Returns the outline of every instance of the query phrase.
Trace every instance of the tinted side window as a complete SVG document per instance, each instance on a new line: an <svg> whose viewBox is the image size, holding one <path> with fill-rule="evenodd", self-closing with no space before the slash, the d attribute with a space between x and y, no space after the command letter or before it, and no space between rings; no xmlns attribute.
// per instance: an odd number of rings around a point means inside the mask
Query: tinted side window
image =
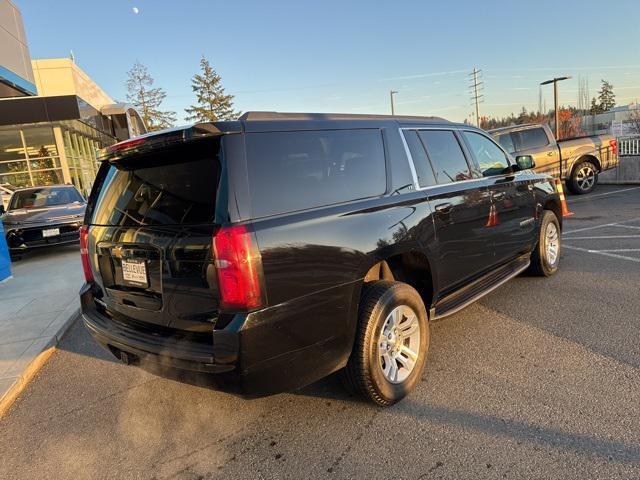
<svg viewBox="0 0 640 480"><path fill-rule="evenodd" d="M253 215L259 217L294 211L380 195L386 191L386 175L384 149L381 132L376 129L340 130L252 133L246 135L247 164L250 193Z"/></svg>
<svg viewBox="0 0 640 480"><path fill-rule="evenodd" d="M404 131L404 136L411 154L418 179L419 186L424 187L431 186L436 184L435 176L431 165L421 141L420 140L416 131Z"/></svg>
<svg viewBox="0 0 640 480"><path fill-rule="evenodd" d="M506 133L506 134L499 135L495 138L501 146L508 152L513 154L516 150L512 137L510 133Z"/></svg>
<svg viewBox="0 0 640 480"><path fill-rule="evenodd" d="M419 136L425 147L434 169L437 182L441 184L471 179L472 175L459 143L452 131L428 130L419 131Z"/></svg>
<svg viewBox="0 0 640 480"><path fill-rule="evenodd" d="M489 176L501 174L510 166L507 156L493 141L483 135L473 132L464 131L463 134L468 144L470 151L479 165L481 171L484 176Z"/></svg>
<svg viewBox="0 0 640 480"><path fill-rule="evenodd" d="M542 147L548 145L548 138L543 128L533 128L530 129L514 132L518 146L518 150L524 150Z"/></svg>

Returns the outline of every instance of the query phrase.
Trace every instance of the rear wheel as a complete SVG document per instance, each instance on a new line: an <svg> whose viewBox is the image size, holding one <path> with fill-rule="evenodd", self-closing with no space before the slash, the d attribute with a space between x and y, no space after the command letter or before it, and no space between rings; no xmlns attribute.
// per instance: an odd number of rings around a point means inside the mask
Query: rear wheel
<svg viewBox="0 0 640 480"><path fill-rule="evenodd" d="M558 219L552 211L548 210L544 210L543 212L538 242L532 253L529 271L535 275L542 276L551 276L558 270L561 246L561 231Z"/></svg>
<svg viewBox="0 0 640 480"><path fill-rule="evenodd" d="M417 291L410 286L400 282L379 281L364 285L360 308L358 329L353 350L347 365L342 373L349 389L358 393L367 399L381 406L389 406L405 397L420 379L424 367L430 339L427 315L423 301Z"/></svg>
<svg viewBox="0 0 640 480"><path fill-rule="evenodd" d="M597 169L593 163L589 161L582 161L574 169L570 179L567 183L567 185L570 191L575 194L585 194L591 192L595 187L597 185L598 177Z"/></svg>

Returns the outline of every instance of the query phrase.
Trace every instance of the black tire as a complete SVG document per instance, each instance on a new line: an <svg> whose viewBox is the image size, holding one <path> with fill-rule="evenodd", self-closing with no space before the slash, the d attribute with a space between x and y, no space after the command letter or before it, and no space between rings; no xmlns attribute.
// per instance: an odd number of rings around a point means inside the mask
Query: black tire
<svg viewBox="0 0 640 480"><path fill-rule="evenodd" d="M360 303L358 325L353 350L347 365L342 372L343 380L351 391L357 393L380 406L390 406L405 397L420 380L424 367L430 341L428 317L423 301L417 291L409 285L401 282L379 281L364 285ZM386 378L383 371L379 341L382 330L388 317L398 307L408 307L415 313L420 333L418 343L419 347L416 362L403 381L393 383ZM394 361L398 371L401 364ZM403 345L406 340L401 340Z"/></svg>
<svg viewBox="0 0 640 480"><path fill-rule="evenodd" d="M542 216L540 229L538 237L538 241L531 255L531 263L528 271L533 275L549 277L557 272L559 265L561 250L561 230L559 222L554 212L548 210L544 210ZM547 247L549 224L554 224L557 235L557 251L555 259L553 262L550 260Z"/></svg>
<svg viewBox="0 0 640 480"><path fill-rule="evenodd" d="M587 194L594 190L598 182L598 172L596 166L590 161L585 160L578 163L573 170L570 179L566 182L569 190L575 194Z"/></svg>

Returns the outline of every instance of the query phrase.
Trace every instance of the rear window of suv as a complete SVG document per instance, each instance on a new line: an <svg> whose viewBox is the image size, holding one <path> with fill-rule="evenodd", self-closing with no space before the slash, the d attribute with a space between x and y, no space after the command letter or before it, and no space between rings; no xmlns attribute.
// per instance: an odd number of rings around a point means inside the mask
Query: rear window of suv
<svg viewBox="0 0 640 480"><path fill-rule="evenodd" d="M89 207L92 224L132 226L147 225L204 224L214 221L220 169L220 140L216 138L148 152L149 153L127 157L112 164L106 161L101 167L94 189L97 193L97 198L91 198Z"/></svg>
<svg viewBox="0 0 640 480"><path fill-rule="evenodd" d="M250 133L246 135L246 144L249 187L253 214L255 218L334 204L381 195L386 191L386 174L384 148L381 131L377 129L358 129L354 130L336 130Z"/></svg>

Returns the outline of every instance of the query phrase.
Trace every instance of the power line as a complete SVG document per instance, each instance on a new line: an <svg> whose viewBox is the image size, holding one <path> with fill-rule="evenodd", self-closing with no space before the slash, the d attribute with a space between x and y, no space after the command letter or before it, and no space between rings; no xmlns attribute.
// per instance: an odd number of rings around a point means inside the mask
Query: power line
<svg viewBox="0 0 640 480"><path fill-rule="evenodd" d="M477 69L474 67L473 72L469 75L470 79L470 83L469 88L472 102L475 106L476 125L480 128L480 121L479 104L484 102L484 97L483 93L484 87L484 83L482 80L482 71Z"/></svg>

